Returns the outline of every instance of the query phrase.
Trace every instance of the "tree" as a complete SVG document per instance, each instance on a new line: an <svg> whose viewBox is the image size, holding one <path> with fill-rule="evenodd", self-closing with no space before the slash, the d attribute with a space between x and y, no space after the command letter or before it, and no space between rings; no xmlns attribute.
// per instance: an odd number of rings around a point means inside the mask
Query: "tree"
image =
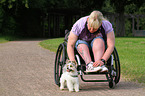
<svg viewBox="0 0 145 96"><path fill-rule="evenodd" d="M33 16L34 14L38 16L39 17L44 17L40 15L43 14L41 15L45 15L49 12L47 11L52 9L55 10L59 9L59 13L62 10L67 10L67 12L71 9L71 14L76 13L73 11L77 11L79 14L80 15L86 15L90 14L90 12L94 10L98 10L102 11L102 8L105 1L108 3L111 1L111 3L110 3L113 7L114 8L109 7L109 9L106 5L105 11L106 9L108 13L114 11L119 14L118 15L116 26L116 36L125 36L125 24L124 15L126 6L131 5L135 5L137 10L143 4L143 0L109 0L109 2L106 0L1 0L0 3L0 30L5 29L6 25L10 24L11 25L16 24L21 25L23 25L18 23L26 23L24 22L17 22L20 21L23 17L25 21L26 20L32 20L29 18L32 18L36 20L38 20L37 18ZM72 16L70 14L70 13L65 13L68 14L68 17ZM12 24L8 23L9 24L5 24L8 22L12 22ZM36 14L38 12L41 14ZM131 6L130 8L132 8ZM26 17L27 15L27 19Z"/></svg>
<svg viewBox="0 0 145 96"><path fill-rule="evenodd" d="M115 12L119 14L118 15L116 26L116 30L117 28L116 32L116 36L125 36L125 20L124 16L125 10L125 6L129 5L134 4L139 8L144 2L143 0L110 0L111 2L111 3L115 9Z"/></svg>
<svg viewBox="0 0 145 96"><path fill-rule="evenodd" d="M1 10L0 15L0 33L2 34L13 35L16 29L16 23L15 18L17 14L17 10L19 9L19 6L23 6L22 5L26 7L27 8L29 8L28 4L28 0L1 0L0 3L0 12Z"/></svg>
<svg viewBox="0 0 145 96"><path fill-rule="evenodd" d="M1 0L0 3L0 4L4 5L10 9L16 4L18 4L18 2L20 2L25 5L26 8L29 8L28 4L28 0Z"/></svg>

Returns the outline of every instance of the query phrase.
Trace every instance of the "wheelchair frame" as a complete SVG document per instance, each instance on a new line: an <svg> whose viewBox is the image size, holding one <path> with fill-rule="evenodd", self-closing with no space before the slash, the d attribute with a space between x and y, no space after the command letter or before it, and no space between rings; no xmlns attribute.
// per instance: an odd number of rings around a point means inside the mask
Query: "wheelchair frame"
<svg viewBox="0 0 145 96"><path fill-rule="evenodd" d="M82 80L82 81L87 82L109 82L109 86L110 88L114 88L117 83L119 82L120 78L120 63L118 54L116 49L114 46L114 50L111 55L107 62L106 67L107 65L108 70L109 71L104 73L96 72L87 74L85 71L84 73L85 69L85 64L83 60L77 51L75 49L75 56L77 63L78 64L77 69ZM59 45L57 50L55 59L54 74L55 84L59 86L60 86L60 78L62 74L63 67L66 63L66 61L68 58L66 49L67 47L67 41L69 33L67 30L66 35L64 41L64 42ZM106 75L106 79L108 80L88 80L84 78L84 75Z"/></svg>

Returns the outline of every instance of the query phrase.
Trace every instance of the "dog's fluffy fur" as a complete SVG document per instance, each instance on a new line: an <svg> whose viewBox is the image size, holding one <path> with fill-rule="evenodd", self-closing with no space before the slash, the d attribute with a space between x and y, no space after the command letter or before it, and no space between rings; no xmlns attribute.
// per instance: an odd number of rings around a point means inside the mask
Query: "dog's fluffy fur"
<svg viewBox="0 0 145 96"><path fill-rule="evenodd" d="M63 68L63 74L61 75L60 82L60 90L63 90L66 82L67 85L67 89L68 88L70 92L74 91L74 88L76 92L79 92L79 82L77 70L74 64L72 63L67 63L69 64L65 64L65 66Z"/></svg>

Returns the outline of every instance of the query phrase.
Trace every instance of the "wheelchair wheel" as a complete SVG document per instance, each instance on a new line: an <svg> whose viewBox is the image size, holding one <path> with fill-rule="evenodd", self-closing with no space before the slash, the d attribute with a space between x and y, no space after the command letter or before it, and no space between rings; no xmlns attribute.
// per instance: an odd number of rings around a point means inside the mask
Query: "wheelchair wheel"
<svg viewBox="0 0 145 96"><path fill-rule="evenodd" d="M117 84L119 82L120 78L121 69L120 68L120 63L118 53L116 49L117 48L114 48L113 55L114 55L115 63L114 69L116 72L115 80L115 84Z"/></svg>
<svg viewBox="0 0 145 96"><path fill-rule="evenodd" d="M114 81L110 81L109 83L109 87L113 89L114 87L115 89L115 82Z"/></svg>
<svg viewBox="0 0 145 96"><path fill-rule="evenodd" d="M55 84L59 86L60 86L60 78L62 74L62 69L65 63L66 59L66 53L65 46L62 42L62 44L60 44L57 50L55 60L54 73Z"/></svg>
<svg viewBox="0 0 145 96"><path fill-rule="evenodd" d="M110 73L111 81L109 82L109 86L110 88L114 88L115 84L117 84L119 82L120 78L120 70L121 72L120 67L120 63L118 54L116 48L114 48L114 50L112 54L112 57L111 57L113 61L112 60L113 64L113 66L111 63L111 66L110 71L111 69Z"/></svg>

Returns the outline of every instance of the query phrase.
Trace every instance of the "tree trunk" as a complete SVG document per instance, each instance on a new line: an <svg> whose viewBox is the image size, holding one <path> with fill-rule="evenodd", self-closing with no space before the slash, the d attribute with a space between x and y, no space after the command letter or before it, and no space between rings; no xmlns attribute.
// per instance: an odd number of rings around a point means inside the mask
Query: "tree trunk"
<svg viewBox="0 0 145 96"><path fill-rule="evenodd" d="M117 17L116 24L116 36L125 36L125 22L124 13L123 12L118 14L120 15Z"/></svg>

